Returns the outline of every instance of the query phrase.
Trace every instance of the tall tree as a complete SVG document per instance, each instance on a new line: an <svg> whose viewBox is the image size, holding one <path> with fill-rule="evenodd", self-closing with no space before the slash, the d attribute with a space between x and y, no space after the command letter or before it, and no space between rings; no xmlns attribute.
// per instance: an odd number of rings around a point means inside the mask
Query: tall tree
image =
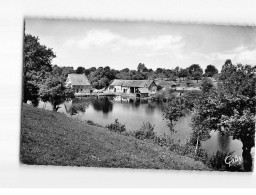
<svg viewBox="0 0 256 195"><path fill-rule="evenodd" d="M198 72L203 73L203 71L199 64L192 64L192 65L188 67L188 71L191 76L194 74L192 73Z"/></svg>
<svg viewBox="0 0 256 195"><path fill-rule="evenodd" d="M221 79L216 90L212 90L198 105L196 109L198 114L202 119L200 122L201 126L203 124L205 130L215 130L233 137L231 138L236 139L241 141L243 145L243 165L245 171L251 171L252 165L251 149L255 144L255 122L256 90L255 92L256 84L256 78L255 74L256 68L248 65L245 66L240 64L236 65L231 64L231 60L227 60L223 66L220 75Z"/></svg>
<svg viewBox="0 0 256 195"><path fill-rule="evenodd" d="M139 64L137 68L137 71L142 72L147 72L148 70L145 65L146 64L140 63Z"/></svg>
<svg viewBox="0 0 256 195"><path fill-rule="evenodd" d="M78 74L82 74L85 73L86 69L83 67L79 66L76 70L77 75Z"/></svg>
<svg viewBox="0 0 256 195"><path fill-rule="evenodd" d="M40 44L39 39L39 38L29 34L25 34L24 47L24 58L23 79L23 101L26 102L32 99L37 98L38 94L39 86L41 83L45 81L47 72L51 72L52 70L52 59L56 57L54 53L51 48L49 48L44 45Z"/></svg>
<svg viewBox="0 0 256 195"><path fill-rule="evenodd" d="M175 131L174 127L176 122L177 122L179 118L184 116L185 114L184 109L185 111L185 102L183 98L177 97L171 93L169 98L167 99L169 100L165 103L165 107L164 111L165 117L169 122L167 125L169 128L172 135Z"/></svg>
<svg viewBox="0 0 256 195"><path fill-rule="evenodd" d="M218 69L213 65L208 65L205 70L205 76L210 77L211 77L216 74L218 74Z"/></svg>
<svg viewBox="0 0 256 195"><path fill-rule="evenodd" d="M183 79L188 76L188 70L187 69L183 69L181 68L178 73L178 77L180 78L184 78Z"/></svg>

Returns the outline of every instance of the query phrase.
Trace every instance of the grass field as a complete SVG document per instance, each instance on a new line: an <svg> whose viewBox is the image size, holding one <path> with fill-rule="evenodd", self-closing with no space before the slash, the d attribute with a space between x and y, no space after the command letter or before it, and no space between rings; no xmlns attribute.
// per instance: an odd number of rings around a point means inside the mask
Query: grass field
<svg viewBox="0 0 256 195"><path fill-rule="evenodd" d="M24 104L22 108L21 142L20 147L20 159L23 164L50 165L101 167L118 167L151 169L177 169L200 170L209 170L203 163L188 157L178 155L159 146L154 144L138 140L134 138L112 132L104 128L89 125L85 122L70 118L63 114L33 107L29 105Z"/></svg>

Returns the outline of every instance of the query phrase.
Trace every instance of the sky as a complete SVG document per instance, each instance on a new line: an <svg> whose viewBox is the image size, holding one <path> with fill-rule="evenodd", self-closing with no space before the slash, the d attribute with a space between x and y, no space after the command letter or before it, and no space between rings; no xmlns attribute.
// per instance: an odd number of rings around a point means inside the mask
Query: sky
<svg viewBox="0 0 256 195"><path fill-rule="evenodd" d="M171 69L178 66L184 68L194 64L199 64L204 70L209 63L214 65L220 70L226 59L231 59L233 63L238 63L256 65L256 27L252 26L229 26L198 24L190 24L147 22L115 21L91 20L46 19L30 18L25 20L25 33L40 37L40 43L50 48L52 48L57 57L53 59L52 63L61 66L73 66L75 69L80 66L87 68L105 66L120 70L125 68L136 69L139 63L144 63L146 67L154 70L159 67Z"/></svg>

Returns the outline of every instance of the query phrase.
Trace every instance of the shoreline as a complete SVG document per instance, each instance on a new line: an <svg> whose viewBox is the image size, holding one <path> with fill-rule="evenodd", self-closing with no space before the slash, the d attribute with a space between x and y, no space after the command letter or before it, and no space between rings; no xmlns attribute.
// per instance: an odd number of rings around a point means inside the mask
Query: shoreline
<svg viewBox="0 0 256 195"><path fill-rule="evenodd" d="M90 125L85 122L68 117L60 113L37 108L30 105L23 104L22 109L22 115L20 155L20 159L23 164L46 165L76 166L97 167L141 168L146 169L167 169L190 170L211 170L206 165L189 157L181 156L163 148L158 145L110 131L105 128Z"/></svg>

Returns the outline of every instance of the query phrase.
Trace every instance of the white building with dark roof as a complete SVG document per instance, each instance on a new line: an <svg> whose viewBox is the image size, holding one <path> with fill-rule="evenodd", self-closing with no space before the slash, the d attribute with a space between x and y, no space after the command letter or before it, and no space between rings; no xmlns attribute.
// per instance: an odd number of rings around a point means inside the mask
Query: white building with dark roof
<svg viewBox="0 0 256 195"><path fill-rule="evenodd" d="M154 93L156 90L156 83L152 80L127 80L115 79L110 85L108 89L109 89L109 91L117 93L130 94L135 94L140 96L141 98L142 96L144 97L148 96L150 93Z"/></svg>
<svg viewBox="0 0 256 195"><path fill-rule="evenodd" d="M66 82L66 87L69 87L74 90L75 93L89 93L92 88L92 87L88 79L85 74L68 74L68 76Z"/></svg>

